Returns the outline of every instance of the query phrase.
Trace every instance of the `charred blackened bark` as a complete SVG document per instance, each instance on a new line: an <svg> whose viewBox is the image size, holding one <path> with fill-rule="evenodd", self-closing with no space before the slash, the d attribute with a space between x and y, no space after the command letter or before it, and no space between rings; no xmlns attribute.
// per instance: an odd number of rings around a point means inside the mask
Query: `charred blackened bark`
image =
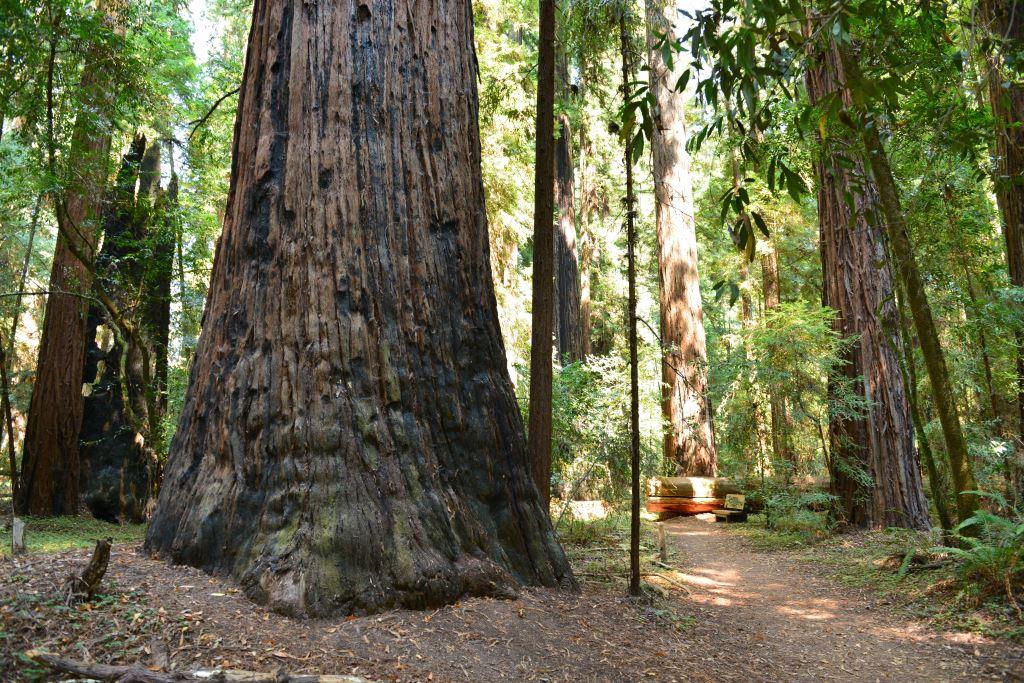
<svg viewBox="0 0 1024 683"><path fill-rule="evenodd" d="M657 46L663 35L670 41L676 38L677 4L671 0L649 0L646 7L648 55L650 70L650 89L657 101L652 140L660 285L661 338L664 355L662 370L662 413L667 426L664 437L664 457L683 475L714 476L717 471L717 456L712 433L712 420L708 397L707 356L697 259L697 247L689 156L686 150L685 95L674 88L685 67L684 60L678 58L670 69Z"/></svg>
<svg viewBox="0 0 1024 683"><path fill-rule="evenodd" d="M518 583L553 585L573 580L531 477L522 422L506 367L491 278L480 159L471 6L468 1L353 3L256 0L240 98L228 206L188 391L145 546L176 561L235 576L250 597L286 614L319 615L438 605L471 595L509 595Z"/></svg>
<svg viewBox="0 0 1024 683"><path fill-rule="evenodd" d="M845 381L868 404L862 417L832 413L829 421L831 482L845 522L856 527L896 526L928 529L930 521L913 440L913 428L900 362L899 320L893 293L893 280L886 253L878 192L854 148L837 130L814 164L818 183L818 208L823 281L823 303L836 310L835 329L844 338L857 337L847 354L841 377L830 378L830 394L834 394L838 381ZM841 64L833 48L819 54L806 79L811 100L817 104L841 90ZM848 101L845 90L839 95Z"/></svg>
<svg viewBox="0 0 1024 683"><path fill-rule="evenodd" d="M146 357L133 339L122 332L103 307L95 305L90 307L87 333L88 344L83 379L88 389L84 402L80 444L81 490L84 503L95 517L111 521L143 522L153 489L156 460L150 435L157 416L151 415L147 393L152 391L142 367ZM134 312L140 318L146 305L145 277L153 260L147 239L148 226L153 217L152 198L158 191L160 147L153 144L147 151L145 138L138 135L127 153L107 202L103 246L96 260L98 285L117 300L121 310Z"/></svg>

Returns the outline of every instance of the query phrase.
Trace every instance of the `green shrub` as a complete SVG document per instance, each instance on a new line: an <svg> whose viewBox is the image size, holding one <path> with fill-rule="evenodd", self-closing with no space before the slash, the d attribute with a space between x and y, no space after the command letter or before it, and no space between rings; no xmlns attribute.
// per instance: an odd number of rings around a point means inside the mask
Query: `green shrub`
<svg viewBox="0 0 1024 683"><path fill-rule="evenodd" d="M1024 584L1024 518L1018 513L1013 513L1012 517L1003 516L984 510L980 510L953 529L952 536L959 546L934 548L932 552L945 552L958 563L958 576L966 588L977 590L982 596L1000 594L1005 596L1020 614L1020 609L1014 593ZM977 492L994 500L1004 509L1010 508L999 494ZM964 534L969 529L972 535Z"/></svg>

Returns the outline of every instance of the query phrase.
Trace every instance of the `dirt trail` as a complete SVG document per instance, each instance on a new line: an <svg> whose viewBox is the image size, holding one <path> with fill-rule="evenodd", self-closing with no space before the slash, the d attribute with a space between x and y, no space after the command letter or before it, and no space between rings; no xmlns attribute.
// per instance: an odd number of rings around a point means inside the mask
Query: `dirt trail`
<svg viewBox="0 0 1024 683"><path fill-rule="evenodd" d="M437 610L422 612L404 610L364 617L304 620L284 618L248 601L232 581L148 557L135 545L114 548L102 598L69 611L54 590L89 557L86 549L0 561L0 681L35 680L18 653L37 647L84 661L134 663L183 670L213 666L271 672L283 667L292 673L347 673L378 681L654 681L677 682L854 680L871 681L1024 680L1024 649L967 635L934 633L866 594L837 586L785 553L760 553L720 526L690 518L667 521L673 570L658 568L657 573L673 577L667 597L635 603L624 597L625 577L589 573L581 566L582 593L525 588L517 601L470 598ZM596 555L625 551L615 546L590 549Z"/></svg>
<svg viewBox="0 0 1024 683"><path fill-rule="evenodd" d="M969 634L933 633L915 620L895 614L868 594L840 587L781 553L757 553L720 525L692 517L671 519L665 523L672 564L680 568L677 578L693 587L689 598L680 598L683 610L689 609L698 620L686 635L704 643L708 664L721 680L802 680L915 681L1024 680L1024 650Z"/></svg>

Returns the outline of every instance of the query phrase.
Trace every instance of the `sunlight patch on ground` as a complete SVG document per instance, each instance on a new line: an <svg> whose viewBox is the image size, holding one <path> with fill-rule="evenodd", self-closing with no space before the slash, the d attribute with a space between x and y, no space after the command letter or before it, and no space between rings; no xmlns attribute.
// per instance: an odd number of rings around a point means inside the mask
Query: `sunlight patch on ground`
<svg viewBox="0 0 1024 683"><path fill-rule="evenodd" d="M834 619L837 617L836 613L825 607L834 608L834 602L826 600L814 600L797 602L791 605L782 605L776 606L775 611L780 614L811 621L821 621ZM816 605L812 603L827 603L824 605Z"/></svg>

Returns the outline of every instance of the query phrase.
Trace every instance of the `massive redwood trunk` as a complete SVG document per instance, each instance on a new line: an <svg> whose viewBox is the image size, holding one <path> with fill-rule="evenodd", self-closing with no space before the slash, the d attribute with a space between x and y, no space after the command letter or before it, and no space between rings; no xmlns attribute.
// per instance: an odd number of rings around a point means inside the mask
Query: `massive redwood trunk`
<svg viewBox="0 0 1024 683"><path fill-rule="evenodd" d="M557 228L554 241L555 245L554 277L555 337L558 356L562 363L572 363L584 359L581 321L581 305L580 272L576 246L576 222L574 178L571 135L571 129L568 117L563 113L559 118L559 134L555 149L555 191L558 208Z"/></svg>
<svg viewBox="0 0 1024 683"><path fill-rule="evenodd" d="M68 181L62 192L54 193L59 231L54 256L23 451L20 511L34 515L75 514L79 500L79 456L78 441L82 415L82 378L86 341L87 298L91 292L92 265L101 229L101 203L107 181L114 94L111 71L103 66L105 46L98 40L86 57L80 89L83 96L82 106L76 117L67 163ZM98 11L103 12L106 3L100 1Z"/></svg>
<svg viewBox="0 0 1024 683"><path fill-rule="evenodd" d="M530 475L523 427L506 366L491 279L480 160L471 9L469 1L351 3L256 0L240 99L228 207L186 398L146 548L210 571L230 572L252 598L286 614L319 615L438 605L466 595L507 595L517 583L552 585L573 580Z"/></svg>
<svg viewBox="0 0 1024 683"><path fill-rule="evenodd" d="M989 100L996 123L994 152L996 171L994 184L1004 232L1008 269L1012 285L1024 288L1024 73L1020 61L1024 53L1024 8L1012 0L984 0L981 4L981 16L989 43L987 54ZM1019 433L1024 439L1024 335L1017 333L1018 422ZM1005 55L1012 55L1014 67L1005 59Z"/></svg>
<svg viewBox="0 0 1024 683"><path fill-rule="evenodd" d="M841 373L868 405L862 418L833 413L829 418L831 482L846 523L859 527L892 526L927 529L930 525L913 438L913 427L900 362L899 317L893 294L893 279L887 257L876 188L853 147L843 148L842 130L822 142L824 148L815 163L818 186L818 209L823 281L823 303L836 310L835 329L843 338L858 337L857 342L850 347ZM811 102L817 103L841 88L840 62L831 48L818 56L806 79ZM830 394L835 392L836 378L830 380Z"/></svg>
<svg viewBox="0 0 1024 683"><path fill-rule="evenodd" d="M697 247L689 156L686 151L685 96L674 88L685 66L682 59L676 60L671 70L656 45L664 34L670 42L676 38L677 4L671 0L648 0L646 7L650 89L657 101L652 143L660 283L661 341L664 348L662 410L667 427L664 436L664 457L674 464L681 475L714 476L717 470L717 457L712 434L712 421L707 392L707 355L697 258Z"/></svg>

